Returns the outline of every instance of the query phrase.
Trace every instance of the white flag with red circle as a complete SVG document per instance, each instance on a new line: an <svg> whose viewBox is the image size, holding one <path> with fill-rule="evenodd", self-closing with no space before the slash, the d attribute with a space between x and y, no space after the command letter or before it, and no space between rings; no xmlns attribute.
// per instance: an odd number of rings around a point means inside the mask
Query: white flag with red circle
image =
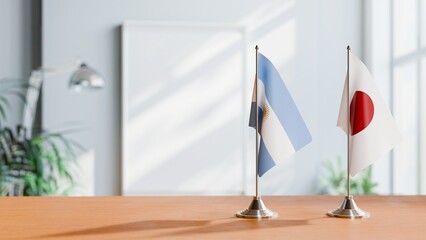
<svg viewBox="0 0 426 240"><path fill-rule="evenodd" d="M354 54L350 53L349 58L349 70L347 74L339 112L337 126L341 128L344 132L348 134L348 109L350 109L349 152L349 167L351 176L355 175L381 157L387 152L396 146L401 140L401 136L394 119L378 90L370 73L364 64ZM348 83L348 74L349 76L349 99L350 103L348 103L347 91Z"/></svg>

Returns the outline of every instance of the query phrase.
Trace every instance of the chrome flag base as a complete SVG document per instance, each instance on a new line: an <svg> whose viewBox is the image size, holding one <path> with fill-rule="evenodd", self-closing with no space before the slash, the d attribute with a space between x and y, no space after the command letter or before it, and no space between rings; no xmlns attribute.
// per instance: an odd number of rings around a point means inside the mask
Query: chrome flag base
<svg viewBox="0 0 426 240"><path fill-rule="evenodd" d="M263 202L260 197L253 197L253 199L249 207L246 209L237 213L236 212L236 217L245 218L254 218L258 219L267 218L275 218L279 215L277 213L272 211L267 208Z"/></svg>
<svg viewBox="0 0 426 240"><path fill-rule="evenodd" d="M345 198L341 206L338 208L334 210L328 212L327 215L331 217L348 218L354 219L357 218L369 218L370 214L369 213L364 211L357 207L352 195L348 196L345 196Z"/></svg>

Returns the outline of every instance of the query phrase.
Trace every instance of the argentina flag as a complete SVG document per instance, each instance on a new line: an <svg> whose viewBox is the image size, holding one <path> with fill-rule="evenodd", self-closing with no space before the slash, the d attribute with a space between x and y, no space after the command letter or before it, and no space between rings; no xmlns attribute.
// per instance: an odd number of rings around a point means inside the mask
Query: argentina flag
<svg viewBox="0 0 426 240"><path fill-rule="evenodd" d="M261 137L259 149L258 167L258 174L261 176L283 159L287 158L312 141L312 138L308 129L280 75L272 63L262 54L258 52L258 85L257 92L258 96L257 101L258 108L256 105L256 88L254 88L250 115L249 126L256 128L256 107L258 112L259 132Z"/></svg>

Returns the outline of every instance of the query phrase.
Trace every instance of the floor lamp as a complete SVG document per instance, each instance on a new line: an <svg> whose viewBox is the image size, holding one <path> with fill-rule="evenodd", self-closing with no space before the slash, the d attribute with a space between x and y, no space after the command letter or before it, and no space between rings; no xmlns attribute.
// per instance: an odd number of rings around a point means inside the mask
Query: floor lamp
<svg viewBox="0 0 426 240"><path fill-rule="evenodd" d="M23 118L23 125L27 131L27 137L31 137L34 121L35 116L37 109L37 105L39 98L40 91L43 81L48 77L68 70L72 70L69 82L69 88L78 91L82 89L99 89L103 88L105 83L103 78L101 77L99 73L87 65L87 64L77 60L75 64L74 64L56 68L41 67L36 69L32 71L29 80L30 88L28 89L26 97L26 103L24 107Z"/></svg>

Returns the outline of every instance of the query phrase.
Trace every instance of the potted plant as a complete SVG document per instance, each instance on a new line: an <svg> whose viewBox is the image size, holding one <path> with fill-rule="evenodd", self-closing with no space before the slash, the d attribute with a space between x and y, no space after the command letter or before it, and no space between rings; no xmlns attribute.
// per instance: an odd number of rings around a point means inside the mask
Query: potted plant
<svg viewBox="0 0 426 240"><path fill-rule="evenodd" d="M335 162L330 161L326 161L324 164L325 174L320 176L321 187L319 192L323 194L342 195L346 194L347 177L347 171L342 162L342 158L338 156ZM374 182L372 178L372 167L370 166L354 177L351 178L350 186L352 194L359 195L365 195L376 194L375 189L378 185L378 183Z"/></svg>
<svg viewBox="0 0 426 240"><path fill-rule="evenodd" d="M10 103L8 97L10 95L17 97L26 103L24 91L31 87L27 84L16 80L0 80L0 195L7 196L62 195L68 195L75 185L74 170L76 167L74 149L82 147L64 135L69 132L69 130L53 132L51 131L41 131L34 133L30 138L26 132L31 130L18 125L14 131L11 128L4 126L4 121L7 117L7 110L10 110Z"/></svg>

